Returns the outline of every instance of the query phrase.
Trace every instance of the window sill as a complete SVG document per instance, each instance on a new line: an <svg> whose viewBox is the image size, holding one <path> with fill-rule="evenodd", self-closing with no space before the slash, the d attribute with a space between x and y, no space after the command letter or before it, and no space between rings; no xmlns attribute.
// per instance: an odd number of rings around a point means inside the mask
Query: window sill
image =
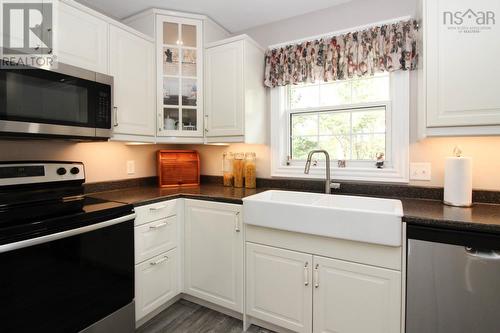
<svg viewBox="0 0 500 333"><path fill-rule="evenodd" d="M394 168L385 168L381 169L373 168L357 168L352 167L348 168L331 168L331 176L332 180L347 181L381 182L400 183L409 183L409 177L408 173L402 173L398 170ZM311 167L309 174L304 174L304 168L300 166L282 166L276 167L272 167L271 174L272 177L287 178L318 179L325 179L325 167Z"/></svg>

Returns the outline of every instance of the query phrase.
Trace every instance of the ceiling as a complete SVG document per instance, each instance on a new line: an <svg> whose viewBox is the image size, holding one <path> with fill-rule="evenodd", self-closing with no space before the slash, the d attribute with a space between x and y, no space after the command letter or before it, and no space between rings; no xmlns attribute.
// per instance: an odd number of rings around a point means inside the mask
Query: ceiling
<svg viewBox="0 0 500 333"><path fill-rule="evenodd" d="M121 19L137 13L149 8L157 8L174 10L207 15L231 32L237 32L261 25L330 7L350 1L351 0L76 0L79 2L114 18Z"/></svg>

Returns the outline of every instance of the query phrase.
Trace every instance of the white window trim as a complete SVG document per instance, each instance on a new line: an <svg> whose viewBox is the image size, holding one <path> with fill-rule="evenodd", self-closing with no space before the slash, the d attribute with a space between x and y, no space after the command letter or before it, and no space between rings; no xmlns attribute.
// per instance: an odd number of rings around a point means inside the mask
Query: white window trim
<svg viewBox="0 0 500 333"><path fill-rule="evenodd" d="M405 183L409 183L409 99L409 71L397 71L390 73L391 90L390 94L391 98L386 121L390 122L390 132L386 141L386 150L390 152L390 161L382 170L374 167L356 167L338 168L335 159L331 164L331 170L332 178L336 180ZM317 167L312 167L308 175L304 175L304 166L300 163L287 164L289 132L288 113L284 104L286 91L286 87L271 88L270 98L271 104L271 177L325 179L325 168L324 163L318 163ZM377 105L386 104L382 102Z"/></svg>

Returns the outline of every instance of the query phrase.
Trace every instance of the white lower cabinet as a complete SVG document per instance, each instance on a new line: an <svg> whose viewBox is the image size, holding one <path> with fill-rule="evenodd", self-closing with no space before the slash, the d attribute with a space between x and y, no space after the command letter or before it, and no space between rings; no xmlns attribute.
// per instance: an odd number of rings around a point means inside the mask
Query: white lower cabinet
<svg viewBox="0 0 500 333"><path fill-rule="evenodd" d="M398 252L397 258L404 257L401 248L388 248L384 246L370 246L370 261L366 261L367 256L358 256L359 263L342 259L346 249L359 245L359 253L368 250L359 243L348 244L332 238L325 243L302 233L298 239L291 236L288 232L276 233L267 228L258 230L242 226L241 205L189 199L180 199L136 207L135 244L136 257L135 280L136 320L146 321L162 306L181 293L186 294L236 312L243 313L247 323L275 325L284 329L302 333L401 333L402 303L402 273L398 268L387 265L387 260L373 260L374 256ZM328 256L341 255L335 259ZM246 267L244 280L244 262Z"/></svg>
<svg viewBox="0 0 500 333"><path fill-rule="evenodd" d="M401 273L397 271L339 260L314 256L313 329L313 333L325 333L329 332L344 333L393 333L400 332L401 278Z"/></svg>
<svg viewBox="0 0 500 333"><path fill-rule="evenodd" d="M148 223L135 228L135 263L137 264L159 253L161 253L176 247L177 245L177 216L172 216L170 217Z"/></svg>
<svg viewBox="0 0 500 333"><path fill-rule="evenodd" d="M241 221L241 205L218 203L194 200L185 200L185 218L184 225L185 229L184 285L185 293L238 312L243 312L243 239Z"/></svg>
<svg viewBox="0 0 500 333"><path fill-rule="evenodd" d="M136 215L134 232L135 254L135 295L136 321L140 320L179 294L179 275L181 258L178 250L179 238L177 207L179 200L172 200L143 206L135 208Z"/></svg>
<svg viewBox="0 0 500 333"><path fill-rule="evenodd" d="M393 270L339 260L246 242L246 295L247 315L260 320L300 333L367 333L400 333L401 323L401 272Z"/></svg>
<svg viewBox="0 0 500 333"><path fill-rule="evenodd" d="M135 294L136 320L139 320L178 294L178 256L177 249L173 249L136 265L135 273Z"/></svg>
<svg viewBox="0 0 500 333"><path fill-rule="evenodd" d="M279 326L298 332L310 332L312 325L312 273L313 257L307 254L254 244L247 242L246 251L247 262L246 285L247 291L246 296L247 314L254 317Z"/></svg>

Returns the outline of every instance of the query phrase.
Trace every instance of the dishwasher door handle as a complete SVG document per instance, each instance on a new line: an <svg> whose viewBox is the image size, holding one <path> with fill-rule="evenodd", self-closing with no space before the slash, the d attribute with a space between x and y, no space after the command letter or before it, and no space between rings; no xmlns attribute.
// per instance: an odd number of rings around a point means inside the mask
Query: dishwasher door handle
<svg viewBox="0 0 500 333"><path fill-rule="evenodd" d="M470 247L465 247L465 251L469 256L481 259L488 260L499 260L500 262L500 251L493 250L489 250L477 249Z"/></svg>

